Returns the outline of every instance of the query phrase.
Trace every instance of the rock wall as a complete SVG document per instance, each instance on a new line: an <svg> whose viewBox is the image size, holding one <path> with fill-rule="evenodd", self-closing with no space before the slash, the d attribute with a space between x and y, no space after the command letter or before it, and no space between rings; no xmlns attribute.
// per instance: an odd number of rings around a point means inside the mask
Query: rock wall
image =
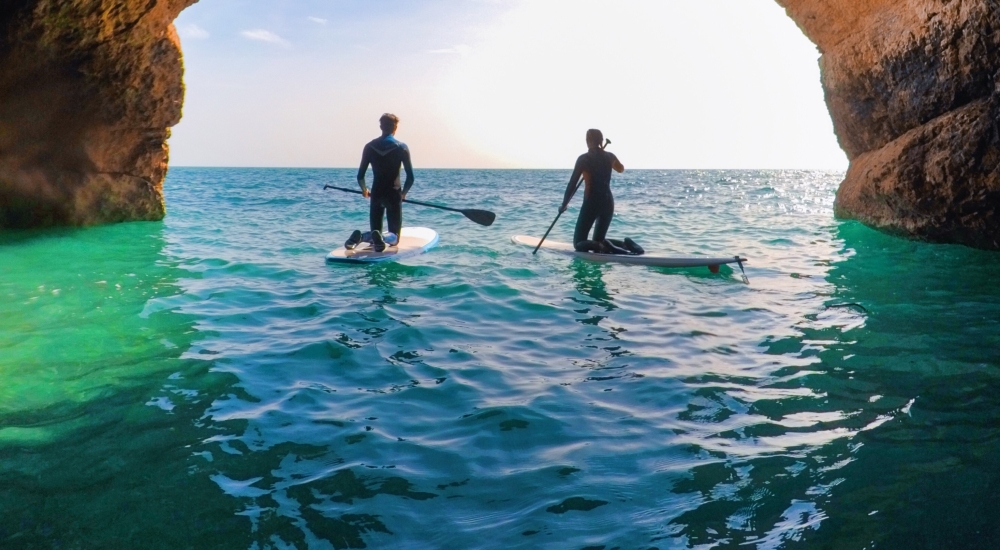
<svg viewBox="0 0 1000 550"><path fill-rule="evenodd" d="M960 243L982 248L1000 249L1000 96L998 92L1000 64L1000 3L996 0L777 0L821 51L822 84L838 138L851 163L837 196L835 210L840 217L855 218L878 229L925 240Z"/></svg>
<svg viewBox="0 0 1000 550"><path fill-rule="evenodd" d="M57 225L83 225L116 221L161 219L164 214L162 184L167 168L169 128L179 121L183 96L181 51L172 21L192 0L5 0L0 5L0 228Z"/></svg>

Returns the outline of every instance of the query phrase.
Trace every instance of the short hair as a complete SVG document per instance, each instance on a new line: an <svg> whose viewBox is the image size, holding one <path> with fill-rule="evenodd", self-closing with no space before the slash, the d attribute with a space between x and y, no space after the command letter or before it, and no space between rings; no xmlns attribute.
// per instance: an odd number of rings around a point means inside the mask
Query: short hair
<svg viewBox="0 0 1000 550"><path fill-rule="evenodd" d="M379 121L380 125L391 124L393 127L398 126L399 121L399 117L391 113L385 113L381 115Z"/></svg>
<svg viewBox="0 0 1000 550"><path fill-rule="evenodd" d="M586 134L586 140L588 144L594 144L595 146L599 146L603 143L604 139L603 135L601 131L597 129L589 129Z"/></svg>

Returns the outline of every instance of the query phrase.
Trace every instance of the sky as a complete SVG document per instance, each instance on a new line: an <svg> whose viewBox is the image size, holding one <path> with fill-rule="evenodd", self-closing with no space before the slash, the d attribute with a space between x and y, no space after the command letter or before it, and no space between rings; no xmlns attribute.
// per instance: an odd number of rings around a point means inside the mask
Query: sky
<svg viewBox="0 0 1000 550"><path fill-rule="evenodd" d="M818 52L774 0L203 0L185 10L175 22L184 52L186 95L182 118L169 142L174 166L356 167L364 144L379 135L378 117L388 111L401 118L397 137L408 144L416 168L569 168L585 148L586 129L601 129L627 168L683 169L764 168L846 169L847 161L836 140L820 84Z"/></svg>

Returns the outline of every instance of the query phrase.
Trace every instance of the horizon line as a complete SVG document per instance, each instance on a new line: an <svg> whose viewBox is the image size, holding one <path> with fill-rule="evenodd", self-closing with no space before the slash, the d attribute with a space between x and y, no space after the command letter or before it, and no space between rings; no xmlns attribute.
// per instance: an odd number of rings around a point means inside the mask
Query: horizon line
<svg viewBox="0 0 1000 550"><path fill-rule="evenodd" d="M627 168L626 171L749 171L753 170L768 171L807 171L846 172L848 168L803 168L799 167L771 168L754 167L750 168L693 168ZM249 166L215 165L171 165L167 169L178 168L223 169L263 169L267 170L288 169L317 170L356 170L356 167L303 166ZM498 171L572 171L573 167L561 168L511 168L489 167L474 168L462 167L424 167L420 168L414 168L414 172L430 170L479 171L485 170Z"/></svg>

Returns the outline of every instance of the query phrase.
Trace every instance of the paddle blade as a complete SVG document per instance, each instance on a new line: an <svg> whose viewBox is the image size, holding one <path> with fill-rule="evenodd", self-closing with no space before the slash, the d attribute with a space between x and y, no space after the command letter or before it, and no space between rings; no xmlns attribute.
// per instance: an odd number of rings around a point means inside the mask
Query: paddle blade
<svg viewBox="0 0 1000 550"><path fill-rule="evenodd" d="M461 212L469 219L474 222L481 225L486 226L492 225L496 217L495 213L489 211L474 209L463 209Z"/></svg>

